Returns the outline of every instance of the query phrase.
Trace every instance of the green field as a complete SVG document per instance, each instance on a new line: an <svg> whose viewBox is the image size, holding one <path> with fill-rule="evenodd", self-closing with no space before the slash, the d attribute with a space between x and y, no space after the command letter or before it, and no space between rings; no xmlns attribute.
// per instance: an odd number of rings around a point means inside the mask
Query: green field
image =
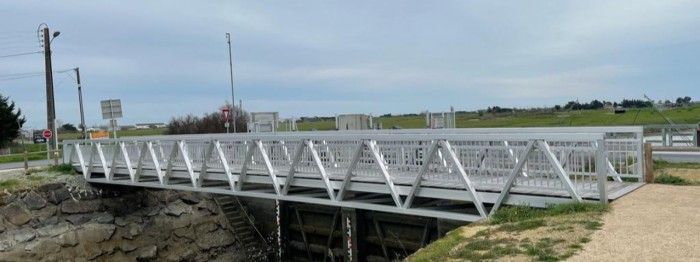
<svg viewBox="0 0 700 262"><path fill-rule="evenodd" d="M666 120L657 112L650 108L628 109L626 113L615 114L608 110L557 111L530 113L502 113L498 114L458 113L456 117L456 127L461 128L507 127L554 127L577 126L614 126L637 125L667 124ZM373 122L382 124L385 129L397 126L404 129L415 128L425 128L425 116L406 116L374 117ZM694 106L663 111L663 114L670 118L675 124L696 124L700 122L700 104ZM297 126L300 131L307 131L312 129L321 130L335 130L334 120L298 122Z"/></svg>

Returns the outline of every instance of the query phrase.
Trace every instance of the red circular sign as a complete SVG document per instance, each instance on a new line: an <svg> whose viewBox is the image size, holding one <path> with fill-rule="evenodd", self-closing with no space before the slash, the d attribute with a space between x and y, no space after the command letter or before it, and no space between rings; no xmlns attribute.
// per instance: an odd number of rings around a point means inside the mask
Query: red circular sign
<svg viewBox="0 0 700 262"><path fill-rule="evenodd" d="M43 137L48 139L49 138L53 137L52 136L52 131L47 129L48 130L44 130L43 133Z"/></svg>

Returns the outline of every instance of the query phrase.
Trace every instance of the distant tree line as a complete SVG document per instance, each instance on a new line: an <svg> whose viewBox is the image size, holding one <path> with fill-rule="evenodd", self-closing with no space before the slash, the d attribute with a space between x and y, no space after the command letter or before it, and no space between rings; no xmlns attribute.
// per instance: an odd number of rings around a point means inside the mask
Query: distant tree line
<svg viewBox="0 0 700 262"><path fill-rule="evenodd" d="M205 113L204 116L200 117L190 114L186 116L177 117L173 117L167 125L167 134L196 134L219 133L225 133L226 129L221 111L215 111L210 113ZM236 120L236 132L240 133L243 132L247 132L247 123L249 118L248 113L243 110L239 110ZM224 106L230 109L230 112L232 112L230 103ZM229 130L233 131L232 125Z"/></svg>
<svg viewBox="0 0 700 262"><path fill-rule="evenodd" d="M486 113L492 114L503 113L522 112L537 111L535 112L546 111L579 110L591 110L604 109L607 104L615 108L619 107L628 108L646 108L653 107L653 103L649 101L634 99L624 99L620 102L601 101L594 99L593 101L581 103L577 101L570 101L563 105L556 105L550 108L519 109L517 108L506 108L498 106L491 106L486 109ZM692 102L692 98L688 96L683 97L678 97L675 104L668 100L663 103L660 99L659 104L664 104L667 106L681 106L690 104Z"/></svg>

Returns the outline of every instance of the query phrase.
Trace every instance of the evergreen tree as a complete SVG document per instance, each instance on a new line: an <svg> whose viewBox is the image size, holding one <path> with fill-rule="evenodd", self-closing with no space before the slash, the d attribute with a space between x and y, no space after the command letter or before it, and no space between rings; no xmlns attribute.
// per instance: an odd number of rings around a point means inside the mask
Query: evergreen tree
<svg viewBox="0 0 700 262"><path fill-rule="evenodd" d="M26 122L25 118L21 115L21 111L18 107L15 111L15 105L14 101L10 101L9 97L5 97L0 94L0 148L5 148L10 145L10 143L20 135L21 126Z"/></svg>

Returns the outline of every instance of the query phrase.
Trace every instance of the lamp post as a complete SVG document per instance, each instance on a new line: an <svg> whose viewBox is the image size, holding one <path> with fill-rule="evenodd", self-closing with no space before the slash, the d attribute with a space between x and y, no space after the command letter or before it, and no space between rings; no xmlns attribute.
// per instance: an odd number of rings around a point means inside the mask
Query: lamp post
<svg viewBox="0 0 700 262"><path fill-rule="evenodd" d="M57 136L55 122L55 108L53 84L51 54L50 43L60 34L59 30L54 32L51 39L49 37L49 28L44 22L38 26L41 31L43 26L43 40L45 60L46 82L47 104L47 129L51 130L53 134L47 142L48 146L48 150L47 151L54 154L54 161L56 165L58 163L57 154Z"/></svg>
<svg viewBox="0 0 700 262"><path fill-rule="evenodd" d="M230 33L226 33L226 35L228 46L229 55L230 73L230 79L231 89L232 101L231 99L232 105L232 120L233 132L236 133L236 121L237 111L235 106L234 89L233 79L232 66L232 55L231 48Z"/></svg>

